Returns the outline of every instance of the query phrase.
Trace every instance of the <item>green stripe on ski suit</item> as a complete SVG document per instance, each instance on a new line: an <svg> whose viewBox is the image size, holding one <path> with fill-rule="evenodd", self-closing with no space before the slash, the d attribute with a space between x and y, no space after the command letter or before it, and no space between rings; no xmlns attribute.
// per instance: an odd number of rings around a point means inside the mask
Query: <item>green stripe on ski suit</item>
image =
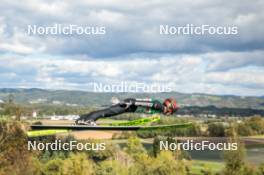
<svg viewBox="0 0 264 175"><path fill-rule="evenodd" d="M161 111L145 107L139 106L135 112L138 113L154 114L157 114L163 112ZM152 103L157 102L157 101L161 103L159 100L154 99L150 99L149 103Z"/></svg>

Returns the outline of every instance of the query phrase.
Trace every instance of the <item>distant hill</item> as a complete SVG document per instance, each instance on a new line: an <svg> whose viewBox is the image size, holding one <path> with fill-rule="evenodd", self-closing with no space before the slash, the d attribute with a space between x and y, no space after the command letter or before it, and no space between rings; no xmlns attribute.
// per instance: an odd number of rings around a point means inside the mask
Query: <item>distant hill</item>
<svg viewBox="0 0 264 175"><path fill-rule="evenodd" d="M30 104L44 103L45 104L58 104L79 105L102 106L110 104L110 99L114 96L123 99L129 97L138 98L142 98L149 97L159 99L164 99L168 97L172 97L176 98L180 106L215 106L219 108L227 107L230 108L243 108L260 109L264 109L264 97L244 97L228 95L220 96L221 95L198 94L199 93L189 94L175 92L157 93L98 93L82 91L68 90L47 90L34 88L32 89L8 88L0 88L0 100L7 100L11 93L17 103Z"/></svg>

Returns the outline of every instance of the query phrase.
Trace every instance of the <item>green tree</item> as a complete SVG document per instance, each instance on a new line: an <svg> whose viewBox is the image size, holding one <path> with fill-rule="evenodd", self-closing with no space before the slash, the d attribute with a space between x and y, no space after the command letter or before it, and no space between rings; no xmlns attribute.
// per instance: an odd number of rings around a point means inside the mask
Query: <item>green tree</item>
<svg viewBox="0 0 264 175"><path fill-rule="evenodd" d="M208 126L208 128L209 136L214 137L221 137L225 136L225 128L223 124L221 123L210 123Z"/></svg>
<svg viewBox="0 0 264 175"><path fill-rule="evenodd" d="M44 166L42 170L42 174L45 175L63 175L63 160L58 158L54 158L56 159L53 159L47 162Z"/></svg>
<svg viewBox="0 0 264 175"><path fill-rule="evenodd" d="M264 163L263 163L259 165L258 172L259 175L264 175Z"/></svg>
<svg viewBox="0 0 264 175"><path fill-rule="evenodd" d="M264 119L263 119L260 117L252 117L244 123L249 126L250 126L252 130L256 132L256 134L264 134Z"/></svg>
<svg viewBox="0 0 264 175"><path fill-rule="evenodd" d="M224 174L227 175L255 175L256 173L255 169L248 164L245 160L245 155L246 155L244 146L241 142L240 144L239 140L234 132L232 137L229 142L232 143L237 143L238 147L237 146L237 150L231 150L225 151L224 155L225 165Z"/></svg>
<svg viewBox="0 0 264 175"><path fill-rule="evenodd" d="M0 161L1 159L0 168L0 172L7 175L10 174L14 175L18 174L21 175L25 175L36 174L32 155L27 149L27 138L24 131L21 129L22 127L20 123L0 120Z"/></svg>
<svg viewBox="0 0 264 175"><path fill-rule="evenodd" d="M239 124L237 126L237 132L239 136L249 136L254 135L254 132L250 126L243 123Z"/></svg>
<svg viewBox="0 0 264 175"><path fill-rule="evenodd" d="M152 173L159 175L173 175L177 174L184 175L186 174L186 170L183 162L179 160L175 160L174 156L173 156L172 152L168 151L162 151L158 156L156 159L155 163L156 167L155 169L157 169Z"/></svg>
<svg viewBox="0 0 264 175"><path fill-rule="evenodd" d="M160 141L162 141L162 139L160 137L156 136L153 141L153 153L154 157L157 157L160 152Z"/></svg>
<svg viewBox="0 0 264 175"><path fill-rule="evenodd" d="M139 154L138 158L134 164L130 169L130 174L133 175L150 175L148 174L155 175L176 175L174 174L184 175L187 173L183 162L179 160L176 160L171 151L162 151L156 158L148 156L147 154Z"/></svg>
<svg viewBox="0 0 264 175"><path fill-rule="evenodd" d="M201 170L201 173L204 175L213 175L213 172L208 168L204 168L206 169Z"/></svg>
<svg viewBox="0 0 264 175"><path fill-rule="evenodd" d="M237 143L238 145L238 146L237 150L233 150L227 151L224 153L225 167L224 174L229 175L242 175L245 164L245 153L244 146L238 142L240 141L236 138L233 139L230 139L230 143Z"/></svg>
<svg viewBox="0 0 264 175"><path fill-rule="evenodd" d="M27 109L24 106L16 104L12 102L13 103L6 103L4 106L4 115L11 116L15 116L17 121L20 121L20 119L22 115L23 114L28 113Z"/></svg>
<svg viewBox="0 0 264 175"><path fill-rule="evenodd" d="M139 154L138 157L138 159L136 159L134 165L130 167L129 171L131 175L143 175L152 174L154 170L153 171L154 165L154 159L146 154Z"/></svg>
<svg viewBox="0 0 264 175"><path fill-rule="evenodd" d="M78 153L74 154L71 154L69 158L64 160L63 163L63 174L68 175L68 174L73 175L92 175L95 173L94 170L94 165L93 161L92 161L88 159L86 154L82 153Z"/></svg>
<svg viewBox="0 0 264 175"><path fill-rule="evenodd" d="M127 175L129 174L129 170L128 167L122 165L121 162L120 162L116 160L107 160L102 162L101 162L97 168L96 174L99 175Z"/></svg>
<svg viewBox="0 0 264 175"><path fill-rule="evenodd" d="M125 149L126 152L131 155L136 155L144 153L146 153L146 151L141 143L139 138L135 137L130 137L128 140L127 147Z"/></svg>

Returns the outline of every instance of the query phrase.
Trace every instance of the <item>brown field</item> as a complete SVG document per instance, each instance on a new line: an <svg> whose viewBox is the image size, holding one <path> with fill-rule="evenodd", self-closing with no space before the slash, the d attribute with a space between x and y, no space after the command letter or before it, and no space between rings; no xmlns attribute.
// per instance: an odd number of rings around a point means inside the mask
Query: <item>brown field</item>
<svg viewBox="0 0 264 175"><path fill-rule="evenodd" d="M40 120L40 122L44 125L70 125L74 124L74 121L70 120L50 120L44 119L46 120Z"/></svg>
<svg viewBox="0 0 264 175"><path fill-rule="evenodd" d="M92 139L112 139L113 134L118 132L116 131L76 131L68 133L73 136L77 139L79 140ZM62 135L66 135L64 134L59 134Z"/></svg>
<svg viewBox="0 0 264 175"><path fill-rule="evenodd" d="M112 139L112 137L114 133L118 133L118 131L75 131L65 134L59 134L61 135L65 135L69 134L74 136L77 139L108 139ZM45 125L70 125L74 124L74 121L68 120L41 120L42 124Z"/></svg>

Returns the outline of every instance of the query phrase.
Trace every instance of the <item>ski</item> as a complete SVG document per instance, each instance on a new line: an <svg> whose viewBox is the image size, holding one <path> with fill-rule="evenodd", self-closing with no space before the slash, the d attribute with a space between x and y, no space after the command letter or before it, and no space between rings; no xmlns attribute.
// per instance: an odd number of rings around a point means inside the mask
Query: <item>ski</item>
<svg viewBox="0 0 264 175"><path fill-rule="evenodd" d="M139 119L126 122L113 123L109 125L111 126L131 126L144 125L155 122L160 121L160 116L158 115L154 115L150 117L147 117Z"/></svg>
<svg viewBox="0 0 264 175"><path fill-rule="evenodd" d="M26 133L28 137L38 137L47 136L59 134L63 133L67 133L71 131L70 130L64 129L50 129L46 130L37 130L27 131L27 133Z"/></svg>
<svg viewBox="0 0 264 175"><path fill-rule="evenodd" d="M107 131L105 130L114 131L127 131L148 130L166 129L175 128L186 128L192 125L190 124L192 123L173 124L169 125L150 125L155 122L160 121L160 115L151 115L153 116L138 119L130 121L122 122L107 124L95 125L97 126L89 125L31 125L31 131L28 131L27 134L29 137L33 137L44 136L52 135L74 131L96 130Z"/></svg>
<svg viewBox="0 0 264 175"><path fill-rule="evenodd" d="M95 131L96 130L103 131L107 130L112 131L134 131L143 130L141 131L148 130L160 130L164 129L181 128L186 128L191 126L193 124L189 123L184 123L182 124L163 125L147 126L96 126L76 125L31 125L31 127L32 131L30 131L26 134L30 137L36 137L40 136L51 135L73 131L80 131L91 130Z"/></svg>

